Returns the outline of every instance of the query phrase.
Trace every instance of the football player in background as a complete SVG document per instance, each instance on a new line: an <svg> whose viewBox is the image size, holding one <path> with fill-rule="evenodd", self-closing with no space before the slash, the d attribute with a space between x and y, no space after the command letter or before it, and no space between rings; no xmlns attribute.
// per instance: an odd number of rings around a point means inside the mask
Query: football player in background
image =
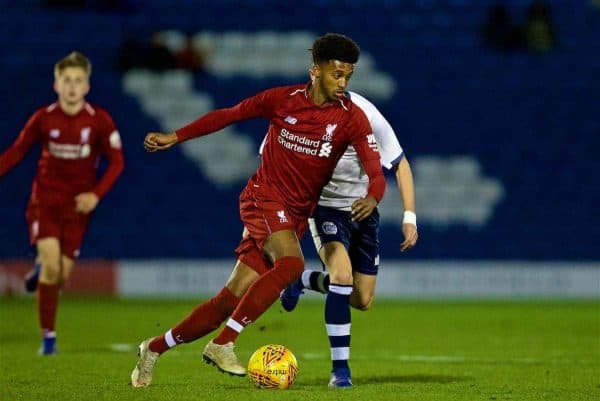
<svg viewBox="0 0 600 401"><path fill-rule="evenodd" d="M56 351L56 332L55 327L60 288L67 281L79 254L82 240L91 216L99 202L114 184L124 167L120 136L110 115L103 109L86 101L85 97L90 89L91 62L80 52L72 52L54 65L54 89L58 98L56 102L39 109L31 116L15 141L0 157L0 178L19 162L36 143L41 144L41 154L26 213L31 244L37 248L36 267L26 278L25 285L29 292L37 291L39 322L43 337L40 355L53 355ZM107 168L101 179L97 179L98 158L102 155L109 161Z"/></svg>

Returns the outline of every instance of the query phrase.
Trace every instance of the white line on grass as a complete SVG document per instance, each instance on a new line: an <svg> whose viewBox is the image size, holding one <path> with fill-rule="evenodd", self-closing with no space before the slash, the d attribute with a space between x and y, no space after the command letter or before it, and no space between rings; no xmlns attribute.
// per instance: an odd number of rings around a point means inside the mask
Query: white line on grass
<svg viewBox="0 0 600 401"><path fill-rule="evenodd" d="M572 359L558 358L544 359L528 357L521 357L501 359L444 355L406 355L374 354L364 355L359 354L350 356L352 360L371 361L379 361L383 360L413 363L447 364L460 363L491 364L514 364L527 365L548 363L552 364L567 365L571 364L578 365L594 366L598 364L594 358L594 362L586 359ZM108 348L113 352L126 353L134 352L137 348L137 344L119 343L108 344ZM329 353L312 353L307 353L297 354L301 360L327 361L331 359ZM197 349L179 349L170 350L169 354L175 354L185 357L189 356L197 358Z"/></svg>
<svg viewBox="0 0 600 401"><path fill-rule="evenodd" d="M392 360L406 362L439 363L479 363L494 364L503 363L526 364L539 364L544 362L543 360L534 358L515 358L503 359L479 358L459 356L437 355L384 355L378 354L376 355L353 355L350 359L357 360ZM328 360L330 355L322 353L305 353L301 355L303 359L312 360Z"/></svg>
<svg viewBox="0 0 600 401"><path fill-rule="evenodd" d="M113 343L108 345L108 347L111 351L118 352L128 353L133 351L135 348L135 346L131 344L123 343Z"/></svg>
<svg viewBox="0 0 600 401"><path fill-rule="evenodd" d="M112 343L107 345L108 349L109 349L114 352L123 353L131 353L137 351L137 348L139 344L121 343ZM169 351L169 354L185 354L174 348L174 350Z"/></svg>

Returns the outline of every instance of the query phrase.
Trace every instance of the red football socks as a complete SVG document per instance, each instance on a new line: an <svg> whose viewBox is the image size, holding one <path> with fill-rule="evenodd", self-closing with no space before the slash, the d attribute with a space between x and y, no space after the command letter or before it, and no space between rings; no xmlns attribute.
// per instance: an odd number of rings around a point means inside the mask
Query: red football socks
<svg viewBox="0 0 600 401"><path fill-rule="evenodd" d="M54 336L57 310L59 295L59 284L50 284L38 283L38 308L40 328L45 336Z"/></svg>
<svg viewBox="0 0 600 401"><path fill-rule="evenodd" d="M198 306L183 320L173 328L163 335L154 338L149 345L149 350L162 354L170 348L182 343L188 343L200 338L218 328L223 321L230 315L237 305L240 300L225 286L216 296Z"/></svg>
<svg viewBox="0 0 600 401"><path fill-rule="evenodd" d="M213 340L214 343L222 345L235 340L244 327L253 322L265 312L278 298L281 291L288 285L299 278L303 271L304 267L304 263L301 258L288 256L277 260L271 270L259 278L256 282L251 285L246 293L241 299L237 307L221 333Z"/></svg>

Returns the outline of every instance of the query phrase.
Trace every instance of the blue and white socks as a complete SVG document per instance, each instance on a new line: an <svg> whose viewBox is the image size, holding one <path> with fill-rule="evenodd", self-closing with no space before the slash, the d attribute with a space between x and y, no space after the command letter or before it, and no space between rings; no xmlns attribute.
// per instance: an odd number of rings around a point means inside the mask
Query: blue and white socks
<svg viewBox="0 0 600 401"><path fill-rule="evenodd" d="M307 270L302 273L301 279L302 287L308 289L319 292L325 294L327 294L330 283L329 275L325 273L319 271Z"/></svg>
<svg viewBox="0 0 600 401"><path fill-rule="evenodd" d="M325 321L331 349L331 355L333 371L341 369L349 369L348 362L350 354L350 342L351 316L349 299L353 288L352 285L343 285L331 283L327 294L325 306Z"/></svg>

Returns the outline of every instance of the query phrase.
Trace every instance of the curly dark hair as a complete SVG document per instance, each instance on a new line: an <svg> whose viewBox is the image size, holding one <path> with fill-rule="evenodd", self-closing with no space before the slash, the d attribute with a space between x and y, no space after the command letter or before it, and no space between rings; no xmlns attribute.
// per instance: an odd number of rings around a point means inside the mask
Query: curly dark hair
<svg viewBox="0 0 600 401"><path fill-rule="evenodd" d="M346 63L355 64L358 60L360 53L360 48L354 41L345 35L333 33L328 33L318 38L317 38L313 44L311 51L312 53L313 63L317 64L331 60L338 60Z"/></svg>

